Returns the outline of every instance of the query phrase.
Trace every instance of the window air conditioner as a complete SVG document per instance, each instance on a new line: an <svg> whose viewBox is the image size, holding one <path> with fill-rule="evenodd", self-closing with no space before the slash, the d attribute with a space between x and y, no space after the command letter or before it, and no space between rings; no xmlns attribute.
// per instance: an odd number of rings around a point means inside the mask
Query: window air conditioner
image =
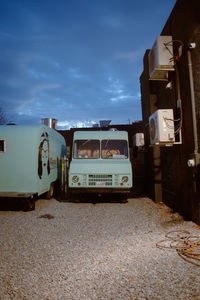
<svg viewBox="0 0 200 300"><path fill-rule="evenodd" d="M136 133L133 137L133 146L136 147L143 147L145 143L144 140L144 133Z"/></svg>
<svg viewBox="0 0 200 300"><path fill-rule="evenodd" d="M149 72L150 80L168 80L168 71L174 71L173 47L173 45L172 36L158 36L150 52L149 53L148 59L149 63Z"/></svg>
<svg viewBox="0 0 200 300"><path fill-rule="evenodd" d="M167 145L171 144L171 145L175 142L174 127L174 122L173 109L160 109L156 111L149 117L150 141L151 145Z"/></svg>

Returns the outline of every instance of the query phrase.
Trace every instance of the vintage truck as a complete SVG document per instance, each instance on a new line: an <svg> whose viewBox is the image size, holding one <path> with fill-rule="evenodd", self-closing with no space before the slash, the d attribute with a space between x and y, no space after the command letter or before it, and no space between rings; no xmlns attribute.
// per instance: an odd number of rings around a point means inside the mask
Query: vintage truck
<svg viewBox="0 0 200 300"><path fill-rule="evenodd" d="M64 194L66 191L66 145L64 138L55 130L44 125L38 126L0 126L0 197L25 198L29 209L33 209L35 204L34 199L42 194L46 193L47 197L52 197L55 186L57 186Z"/></svg>
<svg viewBox="0 0 200 300"><path fill-rule="evenodd" d="M107 131L75 131L73 141L72 159L70 164L68 180L69 196L73 193L95 193L100 195L104 193L114 193L122 195L126 198L132 187L132 168L129 156L129 150L128 133L125 131L117 131L109 130Z"/></svg>

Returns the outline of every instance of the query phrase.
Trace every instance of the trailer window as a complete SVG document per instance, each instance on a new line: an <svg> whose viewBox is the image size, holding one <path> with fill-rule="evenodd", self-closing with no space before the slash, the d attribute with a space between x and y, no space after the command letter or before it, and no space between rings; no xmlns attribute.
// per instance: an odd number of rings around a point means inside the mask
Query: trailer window
<svg viewBox="0 0 200 300"><path fill-rule="evenodd" d="M6 150L6 143L5 139L0 139L0 152L5 152Z"/></svg>
<svg viewBox="0 0 200 300"><path fill-rule="evenodd" d="M128 157L128 150L127 141L125 140L102 140L101 145L101 155L103 159L127 159Z"/></svg>
<svg viewBox="0 0 200 300"><path fill-rule="evenodd" d="M98 140L75 140L74 145L73 152L73 156L74 158L83 159L98 159L100 155L100 141Z"/></svg>

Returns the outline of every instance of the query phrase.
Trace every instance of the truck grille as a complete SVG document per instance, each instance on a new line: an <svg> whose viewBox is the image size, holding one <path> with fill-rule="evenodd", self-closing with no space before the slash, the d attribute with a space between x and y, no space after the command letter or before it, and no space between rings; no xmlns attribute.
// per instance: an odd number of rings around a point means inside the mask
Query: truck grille
<svg viewBox="0 0 200 300"><path fill-rule="evenodd" d="M119 186L119 175L114 175L114 184L115 186Z"/></svg>
<svg viewBox="0 0 200 300"><path fill-rule="evenodd" d="M112 186L112 175L98 175L92 174L90 175L89 176L89 186L102 187Z"/></svg>

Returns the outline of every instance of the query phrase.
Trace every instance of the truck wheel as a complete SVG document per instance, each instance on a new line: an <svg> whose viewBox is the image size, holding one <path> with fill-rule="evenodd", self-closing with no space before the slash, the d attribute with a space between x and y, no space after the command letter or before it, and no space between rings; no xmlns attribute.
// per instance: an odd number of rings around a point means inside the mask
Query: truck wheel
<svg viewBox="0 0 200 300"><path fill-rule="evenodd" d="M69 191L69 187L68 189L67 187L66 196L67 201L71 201L71 197L72 195L70 189Z"/></svg>
<svg viewBox="0 0 200 300"><path fill-rule="evenodd" d="M127 202L128 195L126 194L122 194L121 197L121 203L127 203L128 201Z"/></svg>
<svg viewBox="0 0 200 300"><path fill-rule="evenodd" d="M51 199L53 197L54 193L54 183L51 183L49 191L47 193L46 197L47 199Z"/></svg>

